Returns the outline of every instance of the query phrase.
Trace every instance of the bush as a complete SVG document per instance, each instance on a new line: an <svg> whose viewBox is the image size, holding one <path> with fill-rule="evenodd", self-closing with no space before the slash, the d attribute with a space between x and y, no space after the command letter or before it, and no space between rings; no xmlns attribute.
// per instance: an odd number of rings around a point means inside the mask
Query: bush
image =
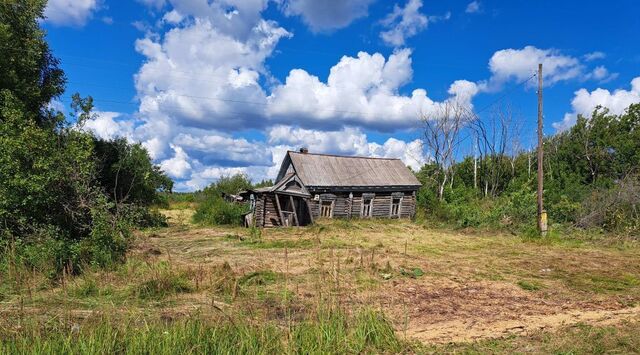
<svg viewBox="0 0 640 355"><path fill-rule="evenodd" d="M536 192L531 190L529 186L525 185L519 189L499 197L496 201L495 207L493 209L491 219L496 223L503 226L514 226L519 227L523 225L535 225L537 214Z"/></svg>
<svg viewBox="0 0 640 355"><path fill-rule="evenodd" d="M558 201L548 203L548 211L550 216L554 222L563 223L572 223L576 221L581 211L581 203L572 201L565 195L561 195Z"/></svg>
<svg viewBox="0 0 640 355"><path fill-rule="evenodd" d="M89 238L83 239L81 245L82 255L86 255L84 260L80 260L75 264L79 264L87 262L93 265L102 267L111 265L115 262L120 262L124 260L125 254L129 247L131 238L130 223L113 215L108 211L103 208L93 208L92 213L93 223Z"/></svg>
<svg viewBox="0 0 640 355"><path fill-rule="evenodd" d="M137 205L123 205L121 208L121 214L125 216L128 222L133 226L140 228L167 227L168 226L167 217L161 213L156 209L146 207Z"/></svg>
<svg viewBox="0 0 640 355"><path fill-rule="evenodd" d="M197 208L193 218L194 222L206 225L242 225L242 216L246 211L246 207L240 204L227 202L219 197L213 197L201 203Z"/></svg>
<svg viewBox="0 0 640 355"><path fill-rule="evenodd" d="M473 188L460 187L453 190L449 189L445 192L445 196L446 202L441 205L445 218L455 221L457 227L465 228L466 227L477 227L486 222L486 215L482 207L482 201L477 197L477 193Z"/></svg>
<svg viewBox="0 0 640 355"><path fill-rule="evenodd" d="M612 189L596 189L592 193L583 203L581 207L582 213L578 221L579 227L592 227L599 226L609 231L621 232L631 234L640 234L640 175L631 175L620 180Z"/></svg>
<svg viewBox="0 0 640 355"><path fill-rule="evenodd" d="M79 272L84 265L106 266L122 259L129 245L130 228L135 225L154 225L163 222L158 214L144 209L153 203L159 203L158 190L170 191L173 183L151 160L142 144L133 144L122 138L106 141L97 138L84 130L84 124L94 117L93 99L74 94L71 101L72 112L66 118L62 112L49 108L49 104L64 93L65 74L58 66L58 61L50 51L40 26L47 1L20 1L0 4L0 18L4 20L0 30L0 38L16 50L5 52L0 57L0 201L0 262L15 264L53 277L62 271Z"/></svg>

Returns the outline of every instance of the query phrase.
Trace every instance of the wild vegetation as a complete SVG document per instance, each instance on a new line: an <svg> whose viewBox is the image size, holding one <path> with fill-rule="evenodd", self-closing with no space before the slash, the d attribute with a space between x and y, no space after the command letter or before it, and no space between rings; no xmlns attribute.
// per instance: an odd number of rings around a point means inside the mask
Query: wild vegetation
<svg viewBox="0 0 640 355"><path fill-rule="evenodd" d="M624 115L613 116L598 108L590 120L580 117L575 127L545 140L546 201L554 231L546 238L533 237L535 210L535 159L534 152L508 148L514 136L506 113L487 123L471 122L479 156L456 160L454 152L467 114L450 108L447 123L426 127L428 146L443 148L417 173L424 185L419 194L420 220L321 220L309 227L264 230L239 228L244 206L226 201L224 197L252 187L270 186L271 180L252 185L245 175L225 177L197 193L171 193L173 182L153 163L143 146L122 139L104 140L87 133L82 125L93 116L93 99L74 94L70 115L52 108L51 102L64 93L65 77L39 26L45 1L0 2L0 149L0 353L312 353L553 352L574 353L637 352L640 309L638 182L640 105L631 106Z"/></svg>
<svg viewBox="0 0 640 355"><path fill-rule="evenodd" d="M11 269L20 266L32 271L42 273L54 280L64 273L77 273L88 266L106 266L123 260L130 243L132 227L162 224L165 218L148 208L159 201L158 191L171 190L172 181L153 165L145 149L139 144L132 144L123 139L108 141L100 139L84 131L83 124L94 115L92 98L73 95L71 114L67 117L50 105L64 92L65 78L57 60L49 49L39 24L45 5L45 1L0 2L0 42L3 48L0 58L0 183L0 277L7 279Z"/></svg>
<svg viewBox="0 0 640 355"><path fill-rule="evenodd" d="M10 276L0 289L0 349L10 352L80 352L84 349L135 353L227 350L235 354L247 351L263 353L393 353L550 351L557 348L569 353L600 351L632 352L637 346L635 334L638 328L640 281L638 241L627 238L613 239L600 235L551 236L545 239L481 232L460 232L430 228L405 220L319 221L313 227L254 230L239 227L198 225L191 220L195 210L180 206L161 212L167 216L169 226L138 231L124 263L105 269L88 270L81 275L64 275L56 286L49 285L43 276L12 267Z"/></svg>
<svg viewBox="0 0 640 355"><path fill-rule="evenodd" d="M424 187L418 193L423 217L433 221L464 228L471 227L507 229L519 233L536 234L536 176L537 156L535 150L523 150L519 148L517 126L509 108L498 108L489 120L478 120L471 114L454 109L447 110L434 117L425 118L425 145L435 158L433 163L425 165L417 174ZM599 230L617 235L621 234L638 236L640 232L640 174L638 167L640 155L640 103L630 106L623 115L612 115L604 108L595 109L590 119L580 116L572 129L544 138L544 199L553 230L564 232L574 228ZM451 156L463 140L460 133L464 127L474 141L476 154L457 160ZM441 125L432 124L433 120L449 123Z"/></svg>
<svg viewBox="0 0 640 355"><path fill-rule="evenodd" d="M226 176L222 177L207 187L190 195L193 202L198 202L195 206L197 211L193 216L193 221L200 224L207 225L241 225L242 221L242 214L248 211L246 204L241 204L229 201L224 198L227 196L236 195L238 192L252 188L252 183L245 175L239 174L231 176Z"/></svg>

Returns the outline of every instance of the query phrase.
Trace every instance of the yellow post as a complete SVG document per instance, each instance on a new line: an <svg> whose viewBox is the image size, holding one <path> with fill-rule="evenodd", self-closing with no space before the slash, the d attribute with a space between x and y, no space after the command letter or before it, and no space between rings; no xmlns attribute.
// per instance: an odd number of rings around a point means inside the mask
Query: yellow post
<svg viewBox="0 0 640 355"><path fill-rule="evenodd" d="M546 210L543 210L540 218L541 219L540 224L540 230L541 234L543 237L546 236L548 228L548 225L547 214Z"/></svg>

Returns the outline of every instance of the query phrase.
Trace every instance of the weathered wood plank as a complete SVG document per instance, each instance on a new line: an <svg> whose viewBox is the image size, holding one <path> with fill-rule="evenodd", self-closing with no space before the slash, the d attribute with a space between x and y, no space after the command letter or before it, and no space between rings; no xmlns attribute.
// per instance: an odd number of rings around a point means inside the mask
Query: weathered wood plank
<svg viewBox="0 0 640 355"><path fill-rule="evenodd" d="M282 210L279 199L278 194L274 194L277 208L280 219L280 224L283 225L284 225L284 216L282 212Z"/></svg>
<svg viewBox="0 0 640 355"><path fill-rule="evenodd" d="M290 197L290 203L293 211L294 219L296 226L300 226L298 218L297 213L295 206L293 197L290 194L289 199Z"/></svg>

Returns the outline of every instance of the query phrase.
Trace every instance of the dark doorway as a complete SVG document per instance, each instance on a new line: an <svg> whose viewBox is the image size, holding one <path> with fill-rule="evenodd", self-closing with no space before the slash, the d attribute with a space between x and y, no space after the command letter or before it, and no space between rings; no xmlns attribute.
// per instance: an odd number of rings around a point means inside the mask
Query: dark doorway
<svg viewBox="0 0 640 355"><path fill-rule="evenodd" d="M309 224L312 222L306 199L302 197L290 195L276 194L276 197L282 210L282 226L304 226Z"/></svg>

